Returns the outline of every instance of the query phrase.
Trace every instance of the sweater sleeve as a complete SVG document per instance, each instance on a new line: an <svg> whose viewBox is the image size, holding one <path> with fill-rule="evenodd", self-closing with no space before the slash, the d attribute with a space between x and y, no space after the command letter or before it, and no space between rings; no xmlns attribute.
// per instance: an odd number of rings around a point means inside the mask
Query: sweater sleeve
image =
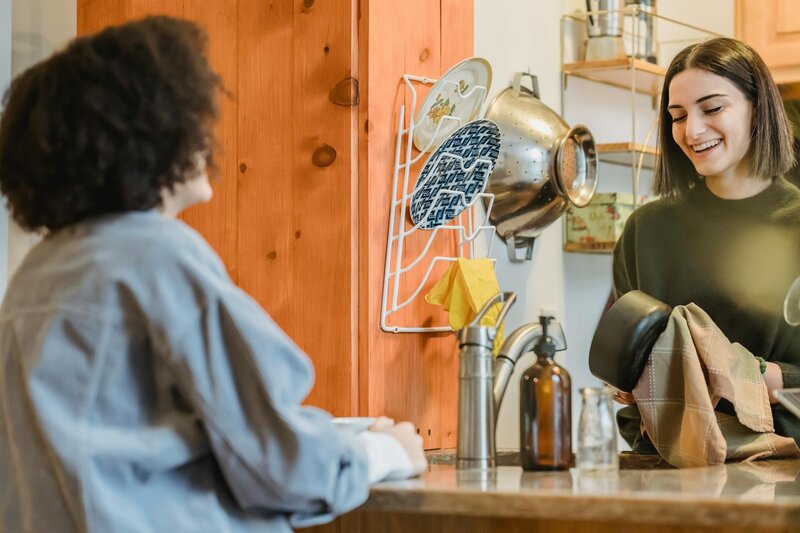
<svg viewBox="0 0 800 533"><path fill-rule="evenodd" d="M784 388L800 388L800 366L794 364L783 362L775 362L780 367L783 376Z"/></svg>

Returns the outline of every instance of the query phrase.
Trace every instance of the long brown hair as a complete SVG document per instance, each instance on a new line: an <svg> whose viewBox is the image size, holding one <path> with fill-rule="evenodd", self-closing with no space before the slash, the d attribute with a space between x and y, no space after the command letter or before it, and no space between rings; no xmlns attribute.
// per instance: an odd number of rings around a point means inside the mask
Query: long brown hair
<svg viewBox="0 0 800 533"><path fill-rule="evenodd" d="M659 155L657 159L654 180L654 191L661 196L674 198L683 195L697 182L699 177L693 165L674 140L672 134L672 118L668 111L671 81L678 74L688 69L699 69L725 78L732 82L752 104L754 108L750 150L752 175L760 179L767 179L786 172L794 165L792 130L778 90L762 58L747 44L731 38L716 38L704 42L693 44L679 52L672 61L666 73L659 111Z"/></svg>

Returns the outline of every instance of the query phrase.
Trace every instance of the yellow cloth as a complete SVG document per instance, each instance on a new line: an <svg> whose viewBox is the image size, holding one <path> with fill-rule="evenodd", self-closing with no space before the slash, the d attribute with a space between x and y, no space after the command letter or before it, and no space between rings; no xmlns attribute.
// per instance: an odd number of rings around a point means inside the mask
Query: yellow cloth
<svg viewBox="0 0 800 533"><path fill-rule="evenodd" d="M449 324L455 330L459 330L472 320L487 301L500 291L493 261L487 258L481 259L474 259L458 258L448 269L442 277L428 293L425 298L429 303L442 306L449 314ZM481 320L479 324L487 326L494 326L502 305L499 303L491 308ZM502 324L498 329L494 344L494 353L497 353L502 342L503 332Z"/></svg>

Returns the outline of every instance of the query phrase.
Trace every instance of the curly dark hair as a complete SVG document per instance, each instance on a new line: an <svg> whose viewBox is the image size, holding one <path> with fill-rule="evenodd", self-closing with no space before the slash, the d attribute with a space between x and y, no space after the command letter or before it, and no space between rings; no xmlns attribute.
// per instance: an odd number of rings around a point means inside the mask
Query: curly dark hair
<svg viewBox="0 0 800 533"><path fill-rule="evenodd" d="M161 191L194 176L199 154L205 155L207 164L213 169L214 123L217 116L217 94L222 88L220 78L210 67L205 55L207 39L204 32L192 22L166 17L151 17L108 28L92 35L74 39L64 50L25 71L12 82L4 98L5 111L0 121L0 190L7 200L13 217L24 229L52 231L93 216L117 212L150 210L161 205Z"/></svg>

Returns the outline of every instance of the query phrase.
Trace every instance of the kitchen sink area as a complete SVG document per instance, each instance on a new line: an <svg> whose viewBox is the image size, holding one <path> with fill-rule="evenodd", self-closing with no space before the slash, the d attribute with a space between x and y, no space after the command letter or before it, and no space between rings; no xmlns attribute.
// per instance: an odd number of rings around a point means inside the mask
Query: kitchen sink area
<svg viewBox="0 0 800 533"><path fill-rule="evenodd" d="M642 470L665 469L675 469L670 465L658 455L654 454L647 454L628 452L623 452L619 454L619 466L620 470ZM456 449L441 449L439 450L430 450L426 452L426 456L430 465L454 465L456 457ZM498 450L496 456L497 466L502 466L521 467L520 454L518 450L504 449L506 450Z"/></svg>

